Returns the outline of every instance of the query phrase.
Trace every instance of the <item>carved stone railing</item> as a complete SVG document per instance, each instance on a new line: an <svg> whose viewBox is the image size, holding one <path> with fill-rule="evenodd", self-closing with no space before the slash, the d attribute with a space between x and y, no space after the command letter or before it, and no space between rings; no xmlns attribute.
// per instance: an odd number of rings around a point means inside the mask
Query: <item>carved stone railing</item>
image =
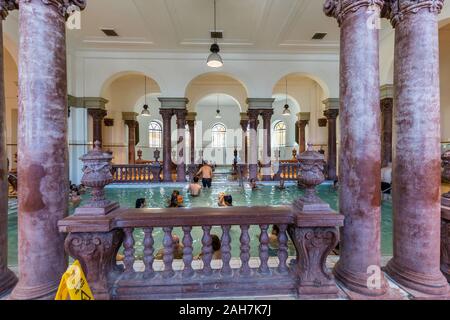
<svg viewBox="0 0 450 320"><path fill-rule="evenodd" d="M113 183L154 183L162 181L161 177L162 167L160 164L132 164L130 165L113 165L112 167Z"/></svg>
<svg viewBox="0 0 450 320"><path fill-rule="evenodd" d="M300 167L299 162L295 162L289 163L285 162L281 162L274 165L274 168L278 168L275 173L274 176L274 180L278 181L282 179L285 180L291 180L296 181L299 179L300 171Z"/></svg>
<svg viewBox="0 0 450 320"><path fill-rule="evenodd" d="M450 283L450 207L442 206L441 211L441 270L446 277L448 282Z"/></svg>
<svg viewBox="0 0 450 320"><path fill-rule="evenodd" d="M292 207L252 207L203 208L149 209L118 209L104 216L93 217L74 215L58 222L59 230L68 234L65 241L66 253L80 261L92 291L96 299L151 299L270 295L285 294L296 294L300 296L328 297L339 293L333 277L326 266L326 258L339 241L338 227L343 225L343 216L329 211L317 211L313 213L295 212ZM175 226L183 229L183 257L178 264L181 268L174 268L173 243L172 233ZM260 227L258 264L251 266L250 261L250 243L249 228L252 224ZM279 247L275 266L269 263L269 227L276 224L280 231L278 238ZM240 226L239 249L240 266L231 266L231 239L230 230L232 226ZM222 231L221 242L221 258L218 264L212 264L212 226L220 226ZM199 227L203 229L201 262L193 260L193 239L191 233L193 227ZM288 234L296 248L297 256L288 264ZM134 233L140 230L144 233L143 250L136 250ZM155 248L163 247L163 260L159 264L165 268L155 268ZM156 228L162 228L164 235L162 243L155 243L153 233ZM116 256L122 244L124 249L123 265L116 262ZM138 255L142 257L143 271L135 270Z"/></svg>

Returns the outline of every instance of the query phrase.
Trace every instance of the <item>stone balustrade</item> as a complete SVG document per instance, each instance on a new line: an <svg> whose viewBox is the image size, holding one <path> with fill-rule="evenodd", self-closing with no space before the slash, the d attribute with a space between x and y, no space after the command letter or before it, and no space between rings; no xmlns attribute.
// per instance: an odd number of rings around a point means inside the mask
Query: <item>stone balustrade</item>
<svg viewBox="0 0 450 320"><path fill-rule="evenodd" d="M121 165L112 165L113 183L119 183L117 184L126 183L154 183L162 181L161 177L162 167L160 164L154 163L156 164L143 164Z"/></svg>
<svg viewBox="0 0 450 320"><path fill-rule="evenodd" d="M232 296L253 296L284 294L312 295L316 297L334 295L339 292L333 277L326 267L326 257L339 241L338 227L343 225L343 216L327 211L313 213L295 212L289 205L279 207L255 207L250 210L246 207L209 208L143 209L118 209L102 217L92 217L81 215L75 215L60 221L58 225L61 232L68 233L65 242L66 253L80 261L90 286L96 299L143 299L184 298ZM182 269L174 270L173 240L172 233L175 227L181 227L184 234L182 241L183 247ZM220 226L222 231L220 269L212 268L212 226ZM269 266L269 225L278 225L280 230L278 237L278 262L276 266ZM257 266L250 266L250 243L249 230L250 226L258 226L260 230L259 243L259 262ZM231 226L238 226L240 230L239 251L240 268L230 265L231 255ZM193 256L193 239L191 233L193 227L203 228L201 263L195 263ZM288 234L296 248L297 255L291 264L287 264L288 256ZM155 248L163 247L163 270L155 268ZM143 230L144 236L142 253L137 251L134 235L137 230ZM162 243L155 243L153 233L156 228L162 228L164 233ZM116 262L116 255L122 245L124 249L124 258L123 265ZM142 257L143 270L139 271L135 269L138 255Z"/></svg>

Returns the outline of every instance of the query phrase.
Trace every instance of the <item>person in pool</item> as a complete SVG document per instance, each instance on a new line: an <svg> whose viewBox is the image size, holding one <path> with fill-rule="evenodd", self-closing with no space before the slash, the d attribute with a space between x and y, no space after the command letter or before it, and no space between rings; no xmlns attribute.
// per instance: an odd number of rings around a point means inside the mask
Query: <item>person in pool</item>
<svg viewBox="0 0 450 320"><path fill-rule="evenodd" d="M137 199L135 204L135 208L145 208L147 204L146 203L146 199L144 198L140 198L138 199Z"/></svg>
<svg viewBox="0 0 450 320"><path fill-rule="evenodd" d="M178 190L174 190L171 196L168 207L171 208L183 207L184 198L183 200L183 198Z"/></svg>
<svg viewBox="0 0 450 320"><path fill-rule="evenodd" d="M222 259L221 250L221 242L218 236L214 234L211 235L212 241L211 245L213 250L212 257L213 260L220 260ZM199 260L202 258L203 254L201 253L193 258L195 259L193 260Z"/></svg>
<svg viewBox="0 0 450 320"><path fill-rule="evenodd" d="M184 246L180 243L180 240L178 236L176 235L172 235L173 255L173 259L183 259L183 250ZM164 248L160 248L162 249L159 249L155 256L155 259L158 260L163 260L164 254Z"/></svg>
<svg viewBox="0 0 450 320"><path fill-rule="evenodd" d="M284 179L281 179L279 183L279 186L275 187L279 190L283 190L286 189L285 184L285 183Z"/></svg>
<svg viewBox="0 0 450 320"><path fill-rule="evenodd" d="M257 184L255 179L253 177L250 181L250 186L253 192L253 190L258 190L259 188Z"/></svg>
<svg viewBox="0 0 450 320"><path fill-rule="evenodd" d="M227 195L223 192L220 192L218 196L218 203L219 207L227 207L232 206L232 197L231 195Z"/></svg>
<svg viewBox="0 0 450 320"><path fill-rule="evenodd" d="M189 185L188 190L189 194L194 197L195 197L199 196L201 191L202 187L198 182L199 182L199 178L198 177L194 177L193 181L195 181Z"/></svg>

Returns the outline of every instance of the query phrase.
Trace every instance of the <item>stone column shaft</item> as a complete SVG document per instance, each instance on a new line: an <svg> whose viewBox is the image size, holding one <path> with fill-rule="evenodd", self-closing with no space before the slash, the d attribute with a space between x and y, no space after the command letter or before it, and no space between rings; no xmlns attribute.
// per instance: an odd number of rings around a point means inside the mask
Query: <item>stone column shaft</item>
<svg viewBox="0 0 450 320"><path fill-rule="evenodd" d="M186 182L186 167L185 162L186 164L185 155L185 134L186 120L187 110L175 110L177 125L177 133L178 137L177 142L177 182Z"/></svg>
<svg viewBox="0 0 450 320"><path fill-rule="evenodd" d="M162 117L163 123L163 182L172 182L171 169L171 162L172 164L171 155L171 121L173 114L173 109L160 109L160 113Z"/></svg>
<svg viewBox="0 0 450 320"><path fill-rule="evenodd" d="M307 120L299 120L297 123L297 124L299 131L299 152L302 153L306 151L306 131L305 133L306 125L308 125L309 121Z"/></svg>
<svg viewBox="0 0 450 320"><path fill-rule="evenodd" d="M241 120L240 125L241 123L242 133L242 149L243 147L242 154L242 161L246 164L248 164L248 148L247 133L249 120Z"/></svg>
<svg viewBox="0 0 450 320"><path fill-rule="evenodd" d="M103 109L88 109L88 113L91 117L92 115L93 123L93 142L98 141L102 142L102 126L104 117L107 115L107 111Z"/></svg>
<svg viewBox="0 0 450 320"><path fill-rule="evenodd" d="M425 1L392 3L391 20L395 28L394 94L395 148L393 163L393 191L394 255L386 267L388 274L402 285L428 295L447 295L449 290L448 284L440 269L440 186L441 182L440 139L440 102L438 20L437 15L443 5L443 0Z"/></svg>
<svg viewBox="0 0 450 320"><path fill-rule="evenodd" d="M324 116L327 118L328 130L328 148L327 159L328 169L327 178L330 180L337 180L337 141L336 120L339 113L339 109L329 109L324 112Z"/></svg>
<svg viewBox="0 0 450 320"><path fill-rule="evenodd" d="M0 18L0 296L9 291L10 291L17 282L17 278L13 272L8 269L8 187L8 171L7 160L6 137L6 112L4 80L3 47L3 20L6 16L7 12L0 12L1 17Z"/></svg>
<svg viewBox="0 0 450 320"><path fill-rule="evenodd" d="M381 150L382 167L386 167L392 160L392 140L393 118L393 98L386 98L381 100L382 129L381 138L382 143Z"/></svg>
<svg viewBox="0 0 450 320"><path fill-rule="evenodd" d="M257 135L258 121L257 119L259 115L259 110L248 110L249 124L249 157L248 161L249 169L249 179L257 179L257 160L258 156L257 139Z"/></svg>
<svg viewBox="0 0 450 320"><path fill-rule="evenodd" d="M340 78L340 123L341 133L339 183L339 197L340 211L345 217L344 226L341 230L340 259L333 270L335 275L348 289L367 295L380 295L386 293L387 285L382 272L380 283L372 287L368 287L368 279L371 273L369 268L380 267L381 258L380 245L381 206L380 173L381 147L380 136L379 39L379 32L377 28L369 27L367 23L378 16L384 1L376 0L372 1L359 0L355 1L327 1L325 8L326 14L337 16L341 31ZM335 135L331 134L329 139L335 141ZM329 123L329 128L333 127L334 123Z"/></svg>
<svg viewBox="0 0 450 320"><path fill-rule="evenodd" d="M263 150L263 157L262 166L263 164L262 173L262 178L264 181L268 181L272 180L271 171L271 118L273 114L273 110L264 110L261 114L263 118L264 139Z"/></svg>
<svg viewBox="0 0 450 320"><path fill-rule="evenodd" d="M128 127L128 160L129 164L135 164L136 160L136 152L135 148L136 144L136 128L139 124L138 121L134 120L125 120L125 123Z"/></svg>
<svg viewBox="0 0 450 320"><path fill-rule="evenodd" d="M190 138L190 164L195 164L195 120L188 120L187 123L189 128Z"/></svg>
<svg viewBox="0 0 450 320"><path fill-rule="evenodd" d="M20 1L19 28L20 43L19 48L19 119L18 142L18 191L19 205L18 210L19 282L11 294L10 299L54 299L61 277L67 268L67 257L64 251L64 235L58 232L57 222L68 215L68 198L69 186L68 171L67 116L67 86L65 24L65 9L70 5L78 4L84 7L85 1Z"/></svg>

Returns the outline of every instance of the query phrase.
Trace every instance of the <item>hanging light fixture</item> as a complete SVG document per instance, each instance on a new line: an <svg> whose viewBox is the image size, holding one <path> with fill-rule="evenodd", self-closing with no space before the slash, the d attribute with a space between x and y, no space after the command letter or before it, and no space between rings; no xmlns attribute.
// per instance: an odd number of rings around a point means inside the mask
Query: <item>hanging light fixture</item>
<svg viewBox="0 0 450 320"><path fill-rule="evenodd" d="M284 108L282 115L285 116L290 116L291 114L291 112L289 108L290 108L288 102L288 91L287 80L287 76L286 78L285 86L286 92L286 96Z"/></svg>
<svg viewBox="0 0 450 320"><path fill-rule="evenodd" d="M142 112L141 113L142 116L150 116L149 105L148 107L147 100L147 80L146 82L147 78L148 77L144 76L144 93L145 101Z"/></svg>
<svg viewBox="0 0 450 320"><path fill-rule="evenodd" d="M217 38L214 38L214 43L212 44L210 49L211 53L208 58L207 61L207 65L210 67L214 68L218 68L223 66L223 61L220 55L219 56L220 49L219 45L217 43ZM214 0L214 33L217 34L216 21L216 0Z"/></svg>
<svg viewBox="0 0 450 320"><path fill-rule="evenodd" d="M219 104L219 93L217 96L217 104L216 117L214 118L218 119L221 119L222 117L220 113Z"/></svg>

